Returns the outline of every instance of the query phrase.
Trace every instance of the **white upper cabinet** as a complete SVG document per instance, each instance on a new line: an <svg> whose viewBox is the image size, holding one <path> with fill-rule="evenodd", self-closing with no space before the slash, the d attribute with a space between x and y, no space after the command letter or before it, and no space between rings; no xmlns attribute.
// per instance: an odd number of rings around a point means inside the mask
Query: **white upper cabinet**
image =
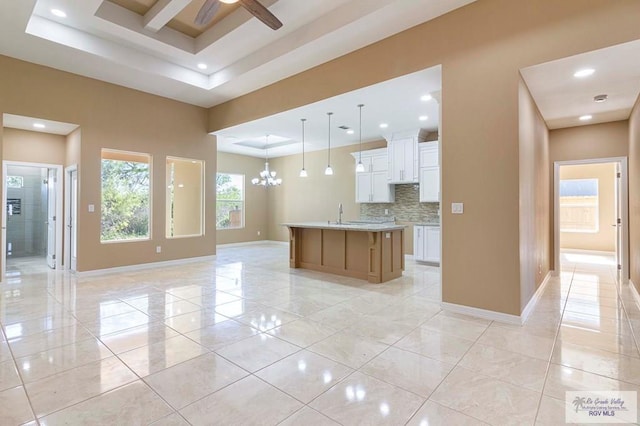
<svg viewBox="0 0 640 426"><path fill-rule="evenodd" d="M419 152L420 163L419 164L419 184L420 188L419 197L420 202L440 202L440 170L439 163L438 142L429 142L427 143L420 143Z"/></svg>
<svg viewBox="0 0 640 426"><path fill-rule="evenodd" d="M401 139L388 141L389 169L389 182L394 184L411 183L418 183L419 179L418 168L418 143L415 137Z"/></svg>
<svg viewBox="0 0 640 426"><path fill-rule="evenodd" d="M351 153L355 160L356 165L361 157L364 168L365 172L356 172L355 180L356 186L356 203L390 203L395 201L395 188L389 184L387 167L388 167L387 148L375 149L377 150L362 151L361 156L359 152Z"/></svg>

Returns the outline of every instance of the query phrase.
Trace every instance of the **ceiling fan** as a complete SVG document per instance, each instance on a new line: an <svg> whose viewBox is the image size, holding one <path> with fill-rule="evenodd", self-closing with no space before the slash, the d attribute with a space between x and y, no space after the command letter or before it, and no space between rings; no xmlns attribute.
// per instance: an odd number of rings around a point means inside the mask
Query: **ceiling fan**
<svg viewBox="0 0 640 426"><path fill-rule="evenodd" d="M242 6L253 15L275 31L283 25L281 21L276 17L264 6L258 0L206 0L196 16L194 23L197 25L202 26L207 24L212 20L219 8L221 3L234 3L239 1Z"/></svg>

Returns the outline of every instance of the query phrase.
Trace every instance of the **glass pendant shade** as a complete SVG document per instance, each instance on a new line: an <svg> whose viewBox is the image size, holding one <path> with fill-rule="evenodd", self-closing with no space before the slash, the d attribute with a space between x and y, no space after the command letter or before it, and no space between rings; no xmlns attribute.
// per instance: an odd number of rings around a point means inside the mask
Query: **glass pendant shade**
<svg viewBox="0 0 640 426"><path fill-rule="evenodd" d="M325 175L333 175L333 170L331 166L329 164L325 170Z"/></svg>
<svg viewBox="0 0 640 426"><path fill-rule="evenodd" d="M356 172L364 172L365 170L364 164L360 161L357 164L356 168Z"/></svg>
<svg viewBox="0 0 640 426"><path fill-rule="evenodd" d="M299 174L299 176L305 178L303 177L308 177L308 175L306 169L302 168Z"/></svg>

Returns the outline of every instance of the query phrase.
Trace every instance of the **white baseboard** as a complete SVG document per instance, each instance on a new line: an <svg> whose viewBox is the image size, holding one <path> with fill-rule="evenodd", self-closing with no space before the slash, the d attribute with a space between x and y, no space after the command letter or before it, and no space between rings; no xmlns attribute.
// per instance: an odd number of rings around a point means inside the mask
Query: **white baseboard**
<svg viewBox="0 0 640 426"><path fill-rule="evenodd" d="M524 324L530 314L535 307L551 277L552 276L551 271L549 271L538 288L525 307L522 311L520 316L522 325Z"/></svg>
<svg viewBox="0 0 640 426"><path fill-rule="evenodd" d="M217 244L216 248L217 247L221 248L234 247L248 246L257 245L271 244L282 245L287 245L290 243L287 241L265 240L258 240L256 241L241 242L233 243Z"/></svg>
<svg viewBox="0 0 640 426"><path fill-rule="evenodd" d="M216 255L211 255L207 256L204 256L164 261L146 263L108 268L76 272L75 274L82 277L108 274L143 270L167 266L172 266L216 259Z"/></svg>
<svg viewBox="0 0 640 426"><path fill-rule="evenodd" d="M521 317L514 315L467 306L449 303L445 302L441 302L441 306L443 310L466 315L473 316L494 321L512 324L521 325Z"/></svg>
<svg viewBox="0 0 640 426"><path fill-rule="evenodd" d="M543 281L529 301L520 316L514 315L472 307L444 302L441 303L442 309L448 311L495 321L512 324L521 325L525 322L541 296L552 275L549 270Z"/></svg>
<svg viewBox="0 0 640 426"><path fill-rule="evenodd" d="M572 253L589 255L608 256L615 256L615 251L600 251L596 250L576 249L562 249L561 247L561 251L560 254L567 253Z"/></svg>

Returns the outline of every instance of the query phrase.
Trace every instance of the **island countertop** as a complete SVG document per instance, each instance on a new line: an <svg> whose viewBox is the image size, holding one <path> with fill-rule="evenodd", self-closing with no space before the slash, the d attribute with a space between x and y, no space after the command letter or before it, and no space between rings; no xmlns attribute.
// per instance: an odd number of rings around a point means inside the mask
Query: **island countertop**
<svg viewBox="0 0 640 426"><path fill-rule="evenodd" d="M281 225L291 228L311 228L322 229L343 230L354 231L377 232L391 231L405 229L407 225L399 225L392 223L354 223L344 222L340 224L333 222L330 223L318 221L318 222L285 223Z"/></svg>

